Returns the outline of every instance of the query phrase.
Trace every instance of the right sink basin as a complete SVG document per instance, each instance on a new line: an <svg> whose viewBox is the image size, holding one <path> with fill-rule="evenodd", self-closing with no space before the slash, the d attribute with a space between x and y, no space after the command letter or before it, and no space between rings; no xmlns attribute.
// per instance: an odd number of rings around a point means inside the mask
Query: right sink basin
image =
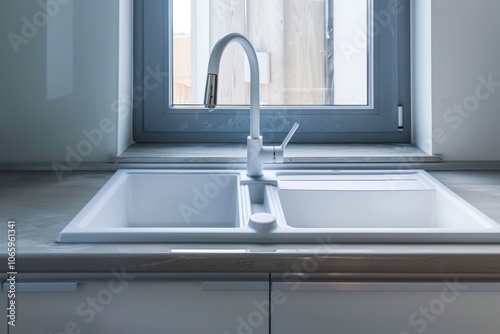
<svg viewBox="0 0 500 334"><path fill-rule="evenodd" d="M424 171L395 172L391 171L335 171L327 174L281 173L277 175L277 187L269 187L270 197L275 198L276 205L270 207L283 229L290 233L289 237L295 239L294 233L299 232L302 238L315 238L319 240L326 233L332 241L345 242L478 242L499 241L499 225L488 217L480 212Z"/></svg>

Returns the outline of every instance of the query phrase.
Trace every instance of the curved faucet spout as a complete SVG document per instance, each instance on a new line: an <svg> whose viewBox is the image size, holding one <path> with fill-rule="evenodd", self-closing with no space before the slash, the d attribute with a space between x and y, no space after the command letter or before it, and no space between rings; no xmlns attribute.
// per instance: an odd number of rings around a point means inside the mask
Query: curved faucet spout
<svg viewBox="0 0 500 334"><path fill-rule="evenodd" d="M296 124L281 146L263 146L263 140L260 134L260 105L259 94L260 84L258 59L255 50L249 41L242 35L238 33L229 33L221 38L215 45L211 53L209 61L208 70L207 82L205 94L205 106L212 110L217 104L217 91L219 68L222 54L228 44L234 41L241 44L247 55L250 67L250 135L247 139L247 176L254 178L259 178L263 176L263 162L283 163L284 149L288 142L296 131L298 124Z"/></svg>
<svg viewBox="0 0 500 334"><path fill-rule="evenodd" d="M249 61L251 78L250 83L250 135L251 139L259 139L260 135L260 109L259 86L260 81L259 76L258 58L254 49L249 40L239 33L228 33L219 40L215 45L211 53L209 61L208 70L207 82L205 94L205 107L212 109L217 105L217 92L218 78L221 58L224 51L228 44L232 42L238 42L243 48Z"/></svg>

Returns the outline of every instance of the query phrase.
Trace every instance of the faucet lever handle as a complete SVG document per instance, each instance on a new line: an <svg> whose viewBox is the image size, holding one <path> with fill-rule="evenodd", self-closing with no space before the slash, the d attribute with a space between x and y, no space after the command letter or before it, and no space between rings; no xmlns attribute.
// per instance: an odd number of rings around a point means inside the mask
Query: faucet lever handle
<svg viewBox="0 0 500 334"><path fill-rule="evenodd" d="M292 138L299 127L299 123L295 123L285 138L281 145L281 148L283 151L288 144L291 139Z"/></svg>
<svg viewBox="0 0 500 334"><path fill-rule="evenodd" d="M292 128L289 132L280 146L273 146L274 156L274 162L277 163L283 163L284 161L284 150L295 133L299 126L299 124L295 123Z"/></svg>

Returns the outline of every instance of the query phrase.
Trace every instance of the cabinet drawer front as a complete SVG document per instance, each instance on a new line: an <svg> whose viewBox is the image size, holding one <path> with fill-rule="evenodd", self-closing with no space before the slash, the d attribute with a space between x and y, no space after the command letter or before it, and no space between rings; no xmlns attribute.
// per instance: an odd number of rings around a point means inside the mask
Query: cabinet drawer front
<svg viewBox="0 0 500 334"><path fill-rule="evenodd" d="M18 282L20 289L16 294L16 327L10 328L9 334L78 332L85 333L118 333L122 334L155 333L183 334L188 333L210 333L219 334L237 332L239 328L251 329L254 334L268 334L269 324L268 318L262 315L257 318L253 316L268 304L269 290L258 290L268 285L268 281L217 281L205 282L201 280L182 281L142 280L138 279L126 281L113 280L87 280L80 282ZM222 288L222 283L226 284L226 288ZM214 289L206 290L207 286Z"/></svg>
<svg viewBox="0 0 500 334"><path fill-rule="evenodd" d="M280 282L272 283L271 296L274 309L271 327L272 334L300 334L312 332L316 334L392 333L397 334L442 334L446 333L461 334L497 334L500 327L500 283L459 283L450 281L438 283L406 283L396 282L392 283L366 282L304 282L290 283Z"/></svg>

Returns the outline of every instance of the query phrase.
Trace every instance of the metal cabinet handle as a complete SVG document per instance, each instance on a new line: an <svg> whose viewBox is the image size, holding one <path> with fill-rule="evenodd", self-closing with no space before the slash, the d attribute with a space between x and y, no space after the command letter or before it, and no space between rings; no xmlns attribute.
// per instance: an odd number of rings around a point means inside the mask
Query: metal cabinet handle
<svg viewBox="0 0 500 334"><path fill-rule="evenodd" d="M269 283L266 281L257 282L259 281L202 281L202 290L205 291L269 291Z"/></svg>
<svg viewBox="0 0 500 334"><path fill-rule="evenodd" d="M418 282L345 282L272 282L272 290L289 291L372 291L417 292L440 292L444 289L453 285L453 282L430 282L428 283ZM500 291L500 283L478 283L460 282L461 286L466 286L465 292L496 292Z"/></svg>
<svg viewBox="0 0 500 334"><path fill-rule="evenodd" d="M17 292L73 292L77 291L77 282L16 282L15 287ZM8 292L10 288L9 282L5 281L2 285L2 292Z"/></svg>

